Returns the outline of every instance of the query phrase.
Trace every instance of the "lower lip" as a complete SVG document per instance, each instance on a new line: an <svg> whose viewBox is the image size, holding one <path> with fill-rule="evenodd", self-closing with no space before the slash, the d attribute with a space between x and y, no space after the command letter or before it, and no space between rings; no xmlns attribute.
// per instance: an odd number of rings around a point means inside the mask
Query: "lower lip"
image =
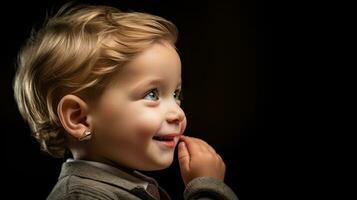
<svg viewBox="0 0 357 200"><path fill-rule="evenodd" d="M176 146L176 142L174 140L170 141L160 141L154 140L157 142L162 145L170 148L174 148Z"/></svg>

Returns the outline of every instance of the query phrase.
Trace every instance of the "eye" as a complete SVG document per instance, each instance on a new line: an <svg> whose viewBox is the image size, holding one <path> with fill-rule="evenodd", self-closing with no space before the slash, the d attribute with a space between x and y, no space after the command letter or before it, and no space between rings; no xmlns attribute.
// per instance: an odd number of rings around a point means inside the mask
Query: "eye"
<svg viewBox="0 0 357 200"><path fill-rule="evenodd" d="M179 89L177 89L174 93L174 97L176 100L181 101L183 99L182 96L182 91Z"/></svg>
<svg viewBox="0 0 357 200"><path fill-rule="evenodd" d="M145 99L153 101L157 101L158 99L158 97L156 89L153 89L151 90L147 93L146 94L144 98Z"/></svg>

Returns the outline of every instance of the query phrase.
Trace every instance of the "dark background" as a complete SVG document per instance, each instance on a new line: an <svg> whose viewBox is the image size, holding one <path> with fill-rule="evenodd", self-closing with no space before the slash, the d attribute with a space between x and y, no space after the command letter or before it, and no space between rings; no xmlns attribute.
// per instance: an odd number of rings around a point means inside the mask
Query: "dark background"
<svg viewBox="0 0 357 200"><path fill-rule="evenodd" d="M271 183L272 172L270 171L273 160L271 148L267 141L273 137L274 114L272 103L272 53L271 49L272 39L272 30L268 7L264 2L252 0L228 1L197 1L125 0L100 1L76 1L87 3L110 5L125 10L131 10L152 13L163 17L173 22L179 28L179 39L177 45L182 60L184 101L182 106L187 116L188 124L185 134L204 139L220 153L227 166L225 181L242 200L272 197L266 189ZM22 3L15 1L2 6L1 18L2 22L1 85L1 120L3 127L1 140L2 168L1 182L6 185L0 189L7 194L11 195L15 198L45 199L56 182L63 160L52 158L40 152L38 143L30 136L30 131L19 114L13 98L12 81L15 70L14 66L17 52L30 33L32 27L40 25L47 13L54 13L65 1L48 0ZM174 199L181 199L184 188L180 175L176 157L173 165L164 171L145 173L156 178Z"/></svg>

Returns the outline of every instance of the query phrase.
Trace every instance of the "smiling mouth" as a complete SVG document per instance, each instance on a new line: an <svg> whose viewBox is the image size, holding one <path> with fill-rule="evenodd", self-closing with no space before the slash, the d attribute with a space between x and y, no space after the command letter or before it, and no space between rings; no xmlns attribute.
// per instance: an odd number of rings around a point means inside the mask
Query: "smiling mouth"
<svg viewBox="0 0 357 200"><path fill-rule="evenodd" d="M166 135L156 135L152 137L154 138L151 138L159 144L167 148L174 149L176 145L178 140L179 134L170 134Z"/></svg>
<svg viewBox="0 0 357 200"><path fill-rule="evenodd" d="M159 141L174 141L175 136L154 136L153 139Z"/></svg>

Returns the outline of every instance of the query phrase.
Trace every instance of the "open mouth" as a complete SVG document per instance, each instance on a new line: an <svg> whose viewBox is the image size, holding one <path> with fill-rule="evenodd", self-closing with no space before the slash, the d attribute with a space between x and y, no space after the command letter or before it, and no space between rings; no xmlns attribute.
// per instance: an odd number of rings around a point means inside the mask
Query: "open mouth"
<svg viewBox="0 0 357 200"><path fill-rule="evenodd" d="M153 139L159 141L173 141L174 139L174 137L170 136L154 136Z"/></svg>
<svg viewBox="0 0 357 200"><path fill-rule="evenodd" d="M177 144L178 136L177 134L171 134L167 135L157 135L152 137L154 138L151 138L159 144L165 147L165 148L169 148L171 149L175 148L176 144Z"/></svg>

